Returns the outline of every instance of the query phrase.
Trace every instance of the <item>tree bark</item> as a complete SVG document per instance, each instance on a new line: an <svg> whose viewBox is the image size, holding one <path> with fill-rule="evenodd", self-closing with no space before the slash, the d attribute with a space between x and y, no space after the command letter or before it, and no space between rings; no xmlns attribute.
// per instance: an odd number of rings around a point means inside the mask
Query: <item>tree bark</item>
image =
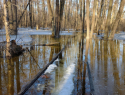
<svg viewBox="0 0 125 95"><path fill-rule="evenodd" d="M57 38L59 38L59 34L60 30L59 28L60 28L59 24L60 20L60 16L59 9L59 0L56 0L56 29L55 33L56 31L55 36Z"/></svg>
<svg viewBox="0 0 125 95"><path fill-rule="evenodd" d="M113 39L115 32L117 28L119 22L124 8L125 2L125 0L121 0L120 7L115 20L113 25L112 30L110 34L109 39Z"/></svg>
<svg viewBox="0 0 125 95"><path fill-rule="evenodd" d="M8 22L10 34L12 33L13 35L13 20L12 9L11 0L8 0L7 5L9 6L7 7L8 9L7 8L8 12L9 24Z"/></svg>
<svg viewBox="0 0 125 95"><path fill-rule="evenodd" d="M10 33L16 35L17 33L17 6L15 6L16 4L16 0L12 0L12 4L14 4L13 7L13 33Z"/></svg>
<svg viewBox="0 0 125 95"><path fill-rule="evenodd" d="M102 20L102 16L101 16L103 9L104 0L101 0L101 3L99 13L99 18L97 22L97 27L96 25L97 29L98 30L96 30L99 36L99 29L101 28Z"/></svg>
<svg viewBox="0 0 125 95"><path fill-rule="evenodd" d="M33 22L32 19L33 21L32 17L33 19L32 11L32 0L30 0L29 9L30 22L30 25L33 30Z"/></svg>
<svg viewBox="0 0 125 95"><path fill-rule="evenodd" d="M112 8L113 0L110 0L109 4L108 13L106 24L105 29L104 39L107 39L108 38L108 34L110 30L109 29L111 16Z"/></svg>
<svg viewBox="0 0 125 95"><path fill-rule="evenodd" d="M90 1L88 0L86 0L86 4L87 12L87 22L86 20L87 24L87 37L86 38L88 39L90 35L89 34L90 30L89 19L89 9Z"/></svg>
<svg viewBox="0 0 125 95"><path fill-rule="evenodd" d="M94 0L93 10L92 23L91 31L90 38L92 38L93 34L94 27L95 23L95 15L96 3L97 0Z"/></svg>
<svg viewBox="0 0 125 95"><path fill-rule="evenodd" d="M84 29L85 17L85 0L83 0L83 14L82 27L82 31L84 34Z"/></svg>
<svg viewBox="0 0 125 95"><path fill-rule="evenodd" d="M11 55L9 51L10 49L10 35L8 27L7 15L6 4L5 2L4 4L4 21L6 33L6 39L7 43L6 48L6 57L11 57Z"/></svg>

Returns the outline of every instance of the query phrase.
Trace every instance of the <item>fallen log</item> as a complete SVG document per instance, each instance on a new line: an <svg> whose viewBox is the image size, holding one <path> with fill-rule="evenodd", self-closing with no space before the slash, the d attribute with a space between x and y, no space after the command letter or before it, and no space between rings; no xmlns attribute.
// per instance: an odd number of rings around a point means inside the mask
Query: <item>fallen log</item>
<svg viewBox="0 0 125 95"><path fill-rule="evenodd" d="M35 82L40 76L44 74L45 71L49 66L50 65L55 61L62 52L66 47L66 46L52 59L43 69L42 67L42 69L34 78L34 79L29 82L18 94L19 95L23 95Z"/></svg>
<svg viewBox="0 0 125 95"><path fill-rule="evenodd" d="M43 44L31 45L29 46L57 46L61 44L58 42L56 42L54 43ZM24 46L28 46L30 45L26 45Z"/></svg>

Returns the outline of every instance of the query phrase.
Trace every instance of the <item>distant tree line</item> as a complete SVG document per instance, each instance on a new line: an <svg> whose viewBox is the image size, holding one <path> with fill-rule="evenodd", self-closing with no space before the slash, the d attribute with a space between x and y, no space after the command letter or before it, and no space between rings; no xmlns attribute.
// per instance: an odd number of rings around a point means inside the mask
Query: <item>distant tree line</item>
<svg viewBox="0 0 125 95"><path fill-rule="evenodd" d="M99 34L105 30L105 37L107 38L109 35L109 31L110 31L116 28L116 31L124 31L125 29L124 25L125 23L125 15L124 6L125 0L5 0L7 3L7 9L9 26L10 32L12 34L16 34L17 32L17 28L15 27L29 27L38 29L41 27L43 28L48 27L52 28L53 32L56 36L57 38L59 35L59 31L62 30L68 29L80 30L84 31L85 30L91 31L90 35L94 32L98 33ZM3 17L3 3L4 2L0 1L0 28L3 28L4 24ZM115 24L116 22L117 24L117 25ZM114 35L114 33L111 34ZM84 30L83 29L84 26Z"/></svg>

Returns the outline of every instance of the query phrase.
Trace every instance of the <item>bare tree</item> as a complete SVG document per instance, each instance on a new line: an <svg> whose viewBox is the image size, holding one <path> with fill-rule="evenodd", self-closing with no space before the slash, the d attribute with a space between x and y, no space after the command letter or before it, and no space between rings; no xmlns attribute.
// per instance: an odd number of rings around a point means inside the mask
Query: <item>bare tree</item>
<svg viewBox="0 0 125 95"><path fill-rule="evenodd" d="M6 39L7 43L6 48L6 57L11 57L11 55L9 51L10 49L10 35L8 27L8 25L7 16L8 18L7 13L6 1L4 1L4 21L6 33Z"/></svg>
<svg viewBox="0 0 125 95"><path fill-rule="evenodd" d="M110 22L112 9L113 0L110 0L109 5L107 18L105 29L105 31L104 38L107 39L108 38L108 34L110 30L109 31L110 27Z"/></svg>
<svg viewBox="0 0 125 95"><path fill-rule="evenodd" d="M97 27L96 25L97 30L96 30L99 36L99 30L101 26L102 22L102 14L104 2L104 0L101 0L101 3L99 13L99 17L97 21Z"/></svg>
<svg viewBox="0 0 125 95"><path fill-rule="evenodd" d="M95 15L96 3L97 0L94 0L93 8L93 12L92 21L91 31L90 38L92 38L94 28L95 22Z"/></svg>
<svg viewBox="0 0 125 95"><path fill-rule="evenodd" d="M83 0L83 14L82 27L82 31L84 34L84 29L85 17L85 0Z"/></svg>
<svg viewBox="0 0 125 95"><path fill-rule="evenodd" d="M16 7L17 1L16 0L12 0L13 8L12 6L13 10L13 34L17 34L17 5Z"/></svg>
<svg viewBox="0 0 125 95"><path fill-rule="evenodd" d="M86 7L87 11L86 9L87 13L87 16L86 14L87 18L87 22L86 20L87 24L87 37L86 37L88 40L89 36L90 29L89 20L89 9L90 1L88 0L86 0Z"/></svg>
<svg viewBox="0 0 125 95"><path fill-rule="evenodd" d="M33 30L33 15L32 11L33 13L32 6L32 0L31 1L29 5L29 11L30 21L30 25Z"/></svg>
<svg viewBox="0 0 125 95"><path fill-rule="evenodd" d="M65 1L66 0L60 0L60 7L59 4L59 0L56 0L56 26L55 37L58 38L59 38L60 29L61 23L63 12ZM61 12L61 13L60 14L60 12Z"/></svg>
<svg viewBox="0 0 125 95"><path fill-rule="evenodd" d="M109 39L113 39L114 35L118 25L120 19L122 14L125 3L125 0L121 0L120 7L115 20L113 25L112 30L110 34Z"/></svg>
<svg viewBox="0 0 125 95"><path fill-rule="evenodd" d="M13 33L13 22L12 9L11 0L8 0L7 4L8 8L7 6L8 13L9 23L8 22L9 28L10 33L14 34Z"/></svg>

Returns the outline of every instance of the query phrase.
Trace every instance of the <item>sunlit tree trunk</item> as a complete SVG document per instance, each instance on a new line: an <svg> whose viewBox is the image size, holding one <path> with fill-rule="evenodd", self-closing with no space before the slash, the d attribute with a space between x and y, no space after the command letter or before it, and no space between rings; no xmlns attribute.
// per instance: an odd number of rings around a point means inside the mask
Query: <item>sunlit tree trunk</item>
<svg viewBox="0 0 125 95"><path fill-rule="evenodd" d="M121 0L120 7L115 20L110 34L109 39L113 39L115 33L118 25L118 23L120 19L124 8L125 2L125 0Z"/></svg>
<svg viewBox="0 0 125 95"><path fill-rule="evenodd" d="M76 10L76 27L75 27L77 32L78 28L78 0L76 0L76 7L77 5Z"/></svg>
<svg viewBox="0 0 125 95"><path fill-rule="evenodd" d="M8 27L7 15L6 4L5 2L4 4L4 21L6 33L6 39L7 43L6 48L6 57L11 57L11 55L9 51L10 49L10 35Z"/></svg>
<svg viewBox="0 0 125 95"><path fill-rule="evenodd" d="M39 23L40 13L39 4L39 0L37 0L37 16L36 21L37 19L36 27L36 29L37 31L40 27Z"/></svg>
<svg viewBox="0 0 125 95"><path fill-rule="evenodd" d="M54 14L52 10L51 3L50 5L50 0L47 0L48 11L50 16L50 20L52 25L52 35L53 37L55 32L54 29L55 31L54 26L54 15L52 14ZM54 9L54 8L53 7L53 9Z"/></svg>
<svg viewBox="0 0 125 95"><path fill-rule="evenodd" d="M103 8L102 19L102 27L101 27L104 32L105 28L106 16L107 4L107 2L109 1L105 0Z"/></svg>
<svg viewBox="0 0 125 95"><path fill-rule="evenodd" d="M99 0L97 0L96 6L95 17L96 15L95 20L96 18L95 23L95 29L96 29L98 17L98 10Z"/></svg>
<svg viewBox="0 0 125 95"><path fill-rule="evenodd" d="M110 22L112 9L113 0L110 0L109 5L107 18L105 29L105 31L104 38L107 39L108 37L108 36L110 29Z"/></svg>
<svg viewBox="0 0 125 95"><path fill-rule="evenodd" d="M86 9L87 13L86 15L87 17L86 21L87 19L86 23L87 21L87 37L86 38L88 39L90 35L89 34L90 30L89 19L89 9L90 1L88 0L86 0L86 5L87 11Z"/></svg>
<svg viewBox="0 0 125 95"><path fill-rule="evenodd" d="M96 25L97 29L98 30L96 30L99 36L99 30L101 29L102 19L102 14L104 2L104 0L101 0L101 3L99 13L99 17L97 21L97 27Z"/></svg>
<svg viewBox="0 0 125 95"><path fill-rule="evenodd" d="M117 13L116 13L118 9L119 4L119 0L115 0L112 10L112 12L110 24L112 24L114 20L115 16Z"/></svg>
<svg viewBox="0 0 125 95"><path fill-rule="evenodd" d="M12 7L11 2L12 4L11 0L8 0L7 4L8 8L7 6L8 13L9 23L8 22L10 34L13 33L13 18L12 11Z"/></svg>
<svg viewBox="0 0 125 95"><path fill-rule="evenodd" d="M94 27L95 23L95 14L96 4L96 0L94 0L93 11L92 22L91 31L90 38L92 38L93 34Z"/></svg>
<svg viewBox="0 0 125 95"><path fill-rule="evenodd" d="M44 0L42 0L42 27L44 30L45 26L45 4Z"/></svg>

